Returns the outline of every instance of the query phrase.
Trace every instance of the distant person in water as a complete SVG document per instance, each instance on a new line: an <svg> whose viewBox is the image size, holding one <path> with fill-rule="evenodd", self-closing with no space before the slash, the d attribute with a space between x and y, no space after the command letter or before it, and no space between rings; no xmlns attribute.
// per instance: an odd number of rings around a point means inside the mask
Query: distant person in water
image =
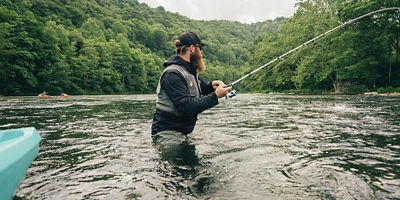
<svg viewBox="0 0 400 200"><path fill-rule="evenodd" d="M62 97L67 97L69 95L63 92L59 95Z"/></svg>
<svg viewBox="0 0 400 200"><path fill-rule="evenodd" d="M216 80L210 83L197 76L199 72L203 72L206 68L202 56L202 48L208 44L203 43L195 33L191 32L184 32L178 38L175 43L176 51L177 54L173 56L163 64L165 68L160 77L157 89L157 95L156 110L153 118L152 129L152 133L153 141L157 144L168 144L172 143L177 144L185 141L187 135L193 131L196 123L198 114L205 110L210 108L218 104L218 99L226 96L231 87L226 87L222 81Z"/></svg>

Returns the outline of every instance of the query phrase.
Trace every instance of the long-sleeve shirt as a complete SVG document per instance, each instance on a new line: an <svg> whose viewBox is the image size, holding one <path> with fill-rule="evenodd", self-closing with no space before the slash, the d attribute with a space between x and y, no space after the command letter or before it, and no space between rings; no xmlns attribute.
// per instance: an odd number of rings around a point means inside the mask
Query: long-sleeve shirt
<svg viewBox="0 0 400 200"><path fill-rule="evenodd" d="M177 109L185 115L178 117L176 115L157 109L153 117L152 132L153 135L159 132L167 130L173 130L181 132L184 134L190 134L193 130L199 113L218 104L218 99L216 95L215 90L210 82L208 82L199 77L200 86L202 95L199 97L194 97L190 95L186 80L180 73L172 70L163 73L165 74L160 79L161 86L164 90ZM193 74L196 78L197 73L191 62L184 61L181 57L174 55L169 60L164 63L164 67L167 67L173 64L179 65L185 67L189 73Z"/></svg>

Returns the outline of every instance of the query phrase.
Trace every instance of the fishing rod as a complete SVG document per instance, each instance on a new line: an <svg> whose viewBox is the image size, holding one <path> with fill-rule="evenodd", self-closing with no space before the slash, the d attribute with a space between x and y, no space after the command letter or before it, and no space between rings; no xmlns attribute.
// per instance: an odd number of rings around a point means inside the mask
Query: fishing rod
<svg viewBox="0 0 400 200"><path fill-rule="evenodd" d="M226 86L224 87L230 87L246 78L260 70L270 65L276 61L281 60L288 55L297 50L319 39L324 37L329 34L333 32L357 21L363 18L377 13L386 11L391 10L400 10L400 7L391 7L389 8L385 8L374 11L363 15L348 21L336 27L325 32L298 46L276 58L256 69L247 74L233 82ZM227 99L232 97L236 95L237 91L236 90L232 90L226 97Z"/></svg>

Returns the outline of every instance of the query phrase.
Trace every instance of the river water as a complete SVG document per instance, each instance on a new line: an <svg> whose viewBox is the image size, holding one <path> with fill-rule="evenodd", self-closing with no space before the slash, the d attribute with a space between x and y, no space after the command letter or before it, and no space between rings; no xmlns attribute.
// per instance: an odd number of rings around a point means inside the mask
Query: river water
<svg viewBox="0 0 400 200"><path fill-rule="evenodd" d="M40 152L30 168L14 199L400 199L400 97L291 95L240 94L232 99L220 101L219 105L200 114L195 130L190 136L188 142L180 146L160 147L153 145L150 135L152 116L155 109L155 95L87 96L72 96L68 98L53 97L48 99L39 99L35 97L0 97L0 130L34 126L42 137Z"/></svg>

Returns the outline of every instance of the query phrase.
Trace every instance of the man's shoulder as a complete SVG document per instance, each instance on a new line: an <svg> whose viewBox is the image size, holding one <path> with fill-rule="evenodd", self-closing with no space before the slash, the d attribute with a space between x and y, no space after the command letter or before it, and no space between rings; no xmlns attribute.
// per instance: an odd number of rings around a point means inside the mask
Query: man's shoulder
<svg viewBox="0 0 400 200"><path fill-rule="evenodd" d="M161 79L162 85L165 82L175 82L176 84L176 81L180 80L184 81L184 75L181 70L178 69L174 67L167 67L162 74Z"/></svg>
<svg viewBox="0 0 400 200"><path fill-rule="evenodd" d="M163 72L164 76L167 74L175 74L179 75L183 77L187 72L185 70L184 66L182 66L177 64L173 64L165 68Z"/></svg>
<svg viewBox="0 0 400 200"><path fill-rule="evenodd" d="M168 66L163 70L165 71L176 70L180 71L185 69L183 65L176 64L172 64Z"/></svg>

